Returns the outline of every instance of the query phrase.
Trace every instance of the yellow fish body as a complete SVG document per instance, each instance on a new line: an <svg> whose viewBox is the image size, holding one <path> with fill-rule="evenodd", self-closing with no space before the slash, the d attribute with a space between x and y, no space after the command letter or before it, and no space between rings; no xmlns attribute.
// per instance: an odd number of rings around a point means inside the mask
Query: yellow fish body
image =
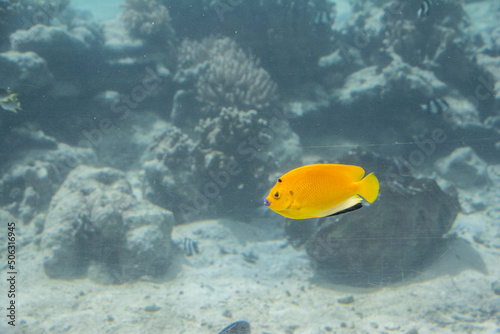
<svg viewBox="0 0 500 334"><path fill-rule="evenodd" d="M362 207L360 195L366 200L371 203L376 200L379 190L379 183L373 172L363 178L365 171L360 167L351 165L331 164L315 164L301 167L293 170L281 176L264 201L264 204L277 213L288 218L297 219L317 218L339 214L355 210Z"/></svg>

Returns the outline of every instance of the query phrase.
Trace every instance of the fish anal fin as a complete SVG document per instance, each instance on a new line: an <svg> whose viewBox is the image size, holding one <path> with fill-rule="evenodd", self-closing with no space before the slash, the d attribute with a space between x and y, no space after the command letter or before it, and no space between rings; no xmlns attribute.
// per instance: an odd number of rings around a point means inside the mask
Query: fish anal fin
<svg viewBox="0 0 500 334"><path fill-rule="evenodd" d="M362 203L358 203L350 207L335 213L327 216L325 217L330 217L342 214L349 212L354 211L363 207Z"/></svg>
<svg viewBox="0 0 500 334"><path fill-rule="evenodd" d="M353 211L349 209L361 203L361 198L357 195L353 195L343 202L333 206L321 211L317 212L311 216L318 217L325 217L337 214L340 212L344 212Z"/></svg>

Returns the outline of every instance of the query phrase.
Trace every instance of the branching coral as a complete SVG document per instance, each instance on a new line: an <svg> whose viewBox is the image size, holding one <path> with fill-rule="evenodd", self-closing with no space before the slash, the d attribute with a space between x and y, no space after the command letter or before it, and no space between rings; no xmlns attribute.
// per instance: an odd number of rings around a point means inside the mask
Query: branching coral
<svg viewBox="0 0 500 334"><path fill-rule="evenodd" d="M242 49L238 48L235 42L228 38L219 39L209 38L201 42L183 41L179 51L180 68L195 67L201 64L207 65L200 71L196 85L196 97L204 107L217 112L224 107L235 107L241 109L254 109L261 110L269 106L276 97L276 85L267 72L259 65L259 61L247 55Z"/></svg>
<svg viewBox="0 0 500 334"><path fill-rule="evenodd" d="M132 35L139 38L168 40L173 37L174 32L170 24L170 17L168 9L157 0L127 0L123 6L124 10L122 14L121 19Z"/></svg>
<svg viewBox="0 0 500 334"><path fill-rule="evenodd" d="M258 117L255 110L246 111L241 111L235 108L224 108L220 113L218 117L201 120L196 128L196 132L200 135L200 147L215 149L227 152L236 152L239 143L243 138L253 136L258 136L260 131L267 126L267 121Z"/></svg>

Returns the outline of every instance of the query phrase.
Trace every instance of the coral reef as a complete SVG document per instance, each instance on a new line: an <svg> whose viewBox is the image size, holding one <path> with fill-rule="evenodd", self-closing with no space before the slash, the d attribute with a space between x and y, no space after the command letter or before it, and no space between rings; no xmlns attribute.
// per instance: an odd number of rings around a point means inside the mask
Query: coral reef
<svg viewBox="0 0 500 334"><path fill-rule="evenodd" d="M240 216L250 214L261 205L261 197L270 185L267 177L274 172L285 169L296 162L300 154L298 137L291 131L286 120L275 119L268 121L261 117L254 110L242 111L235 108L224 108L217 117L201 120L196 129L197 139L193 139L177 127L169 126L155 136L154 140L143 156L146 184L146 194L151 201L174 212L180 221L189 221L194 219L230 215L237 212Z"/></svg>
<svg viewBox="0 0 500 334"><path fill-rule="evenodd" d="M358 286L378 286L402 280L412 276L418 268L428 265L446 243L443 237L450 229L460 209L457 199L443 192L434 180L426 178L416 179L401 162L389 160L365 151L357 150L340 159L340 163L359 165L367 171L374 171L380 182L380 190L379 199L371 205L351 214L342 215L337 218L324 219L306 242L306 249L318 274L334 282ZM288 233L294 236L294 228L288 227ZM296 224L299 229L303 227ZM302 229L300 233L304 236Z"/></svg>
<svg viewBox="0 0 500 334"><path fill-rule="evenodd" d="M16 222L14 249L12 230L0 229L0 271L19 270L14 287L22 290L16 304L16 325L21 333L110 332L214 333L227 326L228 318L246 316L253 327L270 333L495 332L499 325L500 175L500 2L483 0L350 0L125 0L120 13L118 1L89 2L62 0L0 0L0 156L0 222ZM358 211L324 219L289 222L262 204L264 197L280 175L305 164L334 160L338 163L354 164L376 174L381 184L379 199ZM331 283L374 288L354 294ZM352 147L368 148L381 155L360 150L341 156ZM397 281L400 288L379 288ZM17 269L7 263L15 254ZM1 322L0 332L11 325ZM421 14L425 4L431 12Z"/></svg>
<svg viewBox="0 0 500 334"><path fill-rule="evenodd" d="M426 101L437 96L444 96L449 90L447 86L442 82L430 71L424 70L417 67L413 67L406 63L398 56L394 55L392 60L385 68L379 68L375 66L364 67L364 68L351 74L346 78L344 86L339 91L339 103L344 104L354 104L358 101L362 101L369 104L378 100L386 101L392 99L403 96L413 99L414 103Z"/></svg>
<svg viewBox="0 0 500 334"><path fill-rule="evenodd" d="M101 40L94 30L92 31L83 26L76 27L70 30L64 27L50 27L42 25L36 25L27 30L20 30L10 35L11 46L14 51L23 52L33 51L46 61L51 72L60 80L75 80L77 77L83 79L90 74L84 73L79 69L83 68L91 69L100 60L95 55L101 44Z"/></svg>
<svg viewBox="0 0 500 334"><path fill-rule="evenodd" d="M170 237L174 221L171 213L148 202L136 198L132 193L132 188L124 173L108 168L99 169L81 165L74 169L51 200L49 211L46 217L41 242L41 248L45 255L44 266L45 271L49 277L68 279L85 276L88 272L93 279L103 283L120 283L146 275L157 277L165 274L171 259L171 242Z"/></svg>
<svg viewBox="0 0 500 334"><path fill-rule="evenodd" d="M0 2L0 31L2 31L0 38L0 46L8 40L9 34L17 30L21 29L25 30L37 24L50 25L52 20L56 18L59 14L65 10L69 4L70 0L53 0L49 1L45 0L5 0Z"/></svg>
<svg viewBox="0 0 500 334"><path fill-rule="evenodd" d="M174 31L170 25L170 17L168 9L158 0L126 0L123 6L124 11L121 16L121 19L133 37L141 38L152 41L164 42L173 38L174 34Z"/></svg>
<svg viewBox="0 0 500 334"><path fill-rule="evenodd" d="M207 30L214 35L221 35L235 38L238 44L249 46L279 85L287 88L294 87L299 87L306 81L310 81L317 75L321 75L320 70L316 63L320 57L331 52L332 25L334 21L335 11L335 4L327 0L315 1L305 0L283 1L278 0L240 1L233 1L228 4L209 0L197 1L187 1L163 0L172 15L172 24L178 35L183 38L200 39L206 36ZM185 29L185 21L198 23L189 29Z"/></svg>
<svg viewBox="0 0 500 334"><path fill-rule="evenodd" d="M52 74L48 69L46 61L34 52L28 52L22 53L13 51L9 51L4 53L0 53L0 75L2 79L0 82L0 88L5 89L9 88L18 92L26 93L30 93L35 86L38 89L42 89L54 83L54 78Z"/></svg>
<svg viewBox="0 0 500 334"><path fill-rule="evenodd" d="M232 40L228 38L217 39L213 38L207 38L200 42L185 40L179 48L178 53L179 71L176 75L177 81L181 84L191 81L195 78L196 99L201 103L202 108L216 114L224 107L233 107L243 110L255 109L260 110L268 108L276 99L276 85L266 71L259 65L259 61L249 56Z"/></svg>
<svg viewBox="0 0 500 334"><path fill-rule="evenodd" d="M432 71L437 78L451 89L455 89L466 96L470 95L479 83L481 77L485 78L489 77L489 73L482 67L477 64L476 57L478 40L479 36L473 36L464 32L469 23L461 3L454 1L441 1L438 8L434 8L433 14L420 20L416 15L420 5L420 2L402 2L397 4L391 3L381 8L375 7L373 3L367 3L357 6L357 10L352 19L334 28L334 33L338 42L337 47L343 61L332 64L332 71L342 70L346 74L346 68L351 72L365 66L376 66L380 70L397 57L410 66ZM487 114L492 102L490 98L479 106L481 111ZM437 91L435 97L439 96L441 92ZM458 68L464 69L461 71L452 70Z"/></svg>
<svg viewBox="0 0 500 334"><path fill-rule="evenodd" d="M62 143L57 143L54 138L49 137L39 131L27 128L19 128L10 132L7 138L3 137L2 141L5 145L0 152L1 163L0 194L0 206L20 218L24 223L28 223L39 213L43 212L47 209L50 199L62 183L69 172L79 164L96 164L97 160L94 153L91 149L72 147Z"/></svg>
<svg viewBox="0 0 500 334"><path fill-rule="evenodd" d="M495 113L494 83L496 78L487 71L495 69L496 61L475 56L482 41L480 34L468 32L469 21L464 12L462 3L454 1L443 1L432 8L432 14L419 19L417 13L421 4L417 2L394 2L381 5L371 2L358 2L346 18L337 18L336 23L332 28L335 39L333 52L320 58L319 64L324 70L320 86L312 87L310 95L300 94L286 103L292 112L298 103L303 103L305 97L310 100L310 109L297 108L296 112L301 116L301 123L291 123L293 129L302 137L313 137L334 127L338 127L338 121L342 119L342 128L350 128L342 136L348 141L357 141L364 136L369 137L371 142L387 143L394 142L409 142L430 137L433 129L444 129L450 141L458 142L459 138L474 135L480 127L486 136L494 135L485 121ZM433 100L445 101L449 108L443 113L430 113L425 107ZM493 156L494 145L482 143L485 154L480 157ZM320 125L313 132L301 125L304 121ZM398 150L403 147L383 146L373 148L381 153L387 153L384 149ZM448 154L456 148L450 146L435 155L432 159ZM363 121L368 118L373 119L374 123Z"/></svg>

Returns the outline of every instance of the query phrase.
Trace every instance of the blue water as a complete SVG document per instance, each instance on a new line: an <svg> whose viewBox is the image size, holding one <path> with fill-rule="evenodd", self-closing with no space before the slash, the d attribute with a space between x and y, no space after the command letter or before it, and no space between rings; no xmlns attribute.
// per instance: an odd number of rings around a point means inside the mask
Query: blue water
<svg viewBox="0 0 500 334"><path fill-rule="evenodd" d="M105 1L87 0L72 0L71 5L73 8L81 10L90 12L96 20L105 20L114 18L120 11L120 6L125 2L122 0L109 0Z"/></svg>
<svg viewBox="0 0 500 334"><path fill-rule="evenodd" d="M65 1L0 1L0 310L0 333L148 333L265 334L500 333L500 90L500 1L444 0L351 1L307 0L71 0L69 11L57 6ZM330 166L329 173L288 179L287 172L309 164L345 164L357 167ZM370 177L370 203L363 198L363 176L373 172L380 186ZM286 219L290 210L316 213L312 219Z"/></svg>

